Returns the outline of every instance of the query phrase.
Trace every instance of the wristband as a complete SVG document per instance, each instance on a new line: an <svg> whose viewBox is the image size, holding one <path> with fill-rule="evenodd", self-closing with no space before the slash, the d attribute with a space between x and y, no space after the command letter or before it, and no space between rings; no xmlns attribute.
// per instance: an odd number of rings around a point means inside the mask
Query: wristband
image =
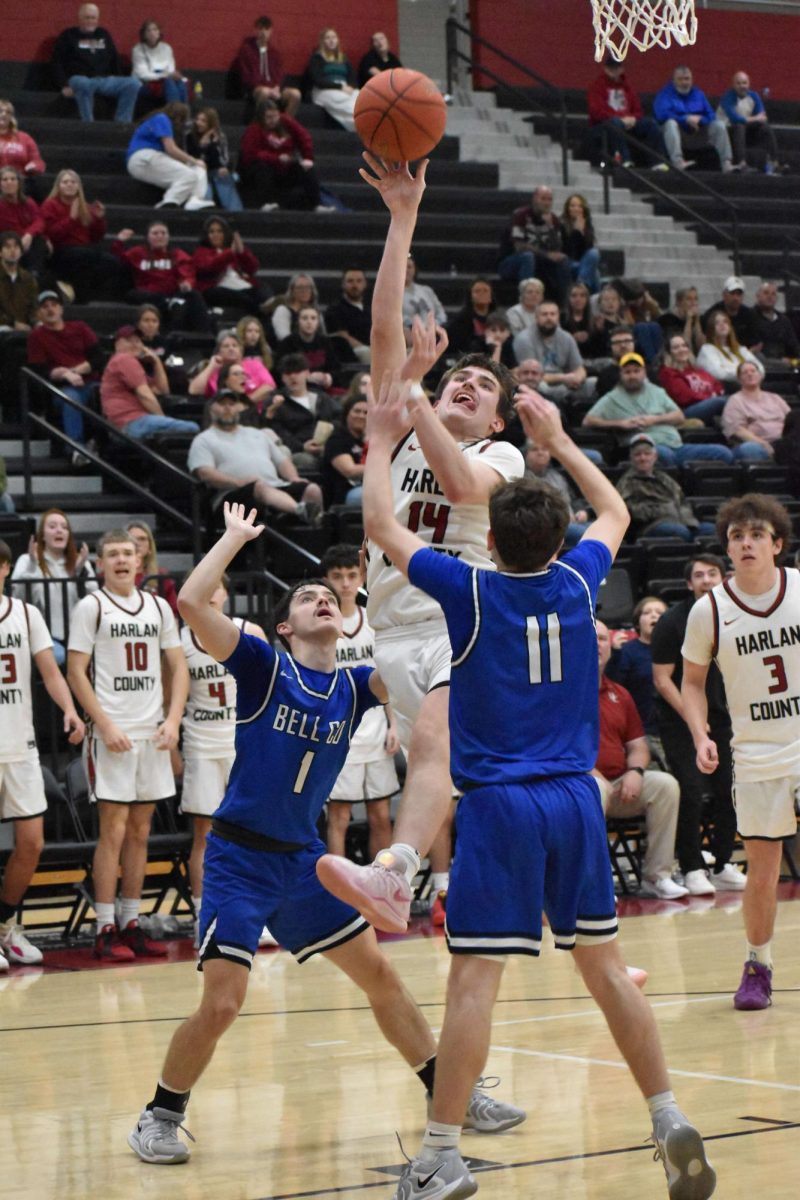
<svg viewBox="0 0 800 1200"><path fill-rule="evenodd" d="M637 773L643 777L645 773L645 769L640 766L627 767L627 771L633 771Z"/></svg>

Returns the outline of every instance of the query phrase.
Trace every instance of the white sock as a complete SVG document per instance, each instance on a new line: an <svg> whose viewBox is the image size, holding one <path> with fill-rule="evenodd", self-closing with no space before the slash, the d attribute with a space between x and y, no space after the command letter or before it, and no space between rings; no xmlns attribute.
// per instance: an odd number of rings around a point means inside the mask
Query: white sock
<svg viewBox="0 0 800 1200"><path fill-rule="evenodd" d="M396 870L404 874L410 884L419 870L420 862L420 855L411 845L400 843L393 843L388 849L380 852L376 857L375 862L388 869Z"/></svg>
<svg viewBox="0 0 800 1200"><path fill-rule="evenodd" d="M434 1160L442 1150L457 1148L461 1131L461 1126L450 1125L429 1121L426 1128L419 1157L424 1161L430 1162Z"/></svg>
<svg viewBox="0 0 800 1200"><path fill-rule="evenodd" d="M647 1101L651 1117L655 1117L658 1113L671 1108L677 1108L676 1100L672 1091L667 1091L650 1096Z"/></svg>
<svg viewBox="0 0 800 1200"><path fill-rule="evenodd" d="M96 902L94 906L95 907L97 926L97 932L109 925L114 926L115 922L115 911L113 902L107 903Z"/></svg>
<svg viewBox="0 0 800 1200"><path fill-rule="evenodd" d="M119 923L122 930L126 929L130 922L139 919L140 899L138 898L133 899L122 897L120 899L120 916Z"/></svg>
<svg viewBox="0 0 800 1200"><path fill-rule="evenodd" d="M202 902L202 895L196 895L192 894L192 902L194 907L195 913L195 918L199 920Z"/></svg>
<svg viewBox="0 0 800 1200"><path fill-rule="evenodd" d="M748 942L747 945L747 955L748 961L755 961L767 967L772 971L773 965L771 951L771 941L761 945L754 945Z"/></svg>
<svg viewBox="0 0 800 1200"><path fill-rule="evenodd" d="M430 877L431 881L431 890L434 894L440 891L447 891L449 884L449 872L432 872Z"/></svg>

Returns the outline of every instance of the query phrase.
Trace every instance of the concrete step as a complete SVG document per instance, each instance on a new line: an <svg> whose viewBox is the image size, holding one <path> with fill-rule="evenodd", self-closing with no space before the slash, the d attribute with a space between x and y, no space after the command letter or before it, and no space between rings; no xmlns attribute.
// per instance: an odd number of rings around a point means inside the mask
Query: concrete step
<svg viewBox="0 0 800 1200"><path fill-rule="evenodd" d="M5 459L23 457L24 445L22 439L0 439L0 456ZM32 457L48 457L50 452L50 444L48 440L37 440L31 440L30 447Z"/></svg>
<svg viewBox="0 0 800 1200"><path fill-rule="evenodd" d="M171 552L159 552L158 558L159 566L163 567L168 571L177 575L185 575L192 570L194 563L193 555L189 553Z"/></svg>
<svg viewBox="0 0 800 1200"><path fill-rule="evenodd" d="M37 497L54 494L102 495L102 481L101 477L75 473L67 475L32 475L33 494ZM8 479L8 490L12 496L21 496L24 492L24 475L10 475Z"/></svg>
<svg viewBox="0 0 800 1200"><path fill-rule="evenodd" d="M91 547L93 549L93 540L107 530L125 525L130 521L145 521L152 525L155 515L151 512L126 512L122 514L115 512L98 511L89 513L69 511L70 524L74 533L81 536L81 540L93 539ZM29 517L34 520L38 520L39 512L26 512L18 507L19 515Z"/></svg>

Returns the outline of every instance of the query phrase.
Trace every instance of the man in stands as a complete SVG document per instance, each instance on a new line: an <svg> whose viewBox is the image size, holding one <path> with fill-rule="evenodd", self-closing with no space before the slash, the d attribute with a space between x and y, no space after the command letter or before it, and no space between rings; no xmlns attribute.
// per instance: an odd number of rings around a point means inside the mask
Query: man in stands
<svg viewBox="0 0 800 1200"><path fill-rule="evenodd" d="M78 25L66 29L58 36L53 53L52 66L55 82L65 97L75 99L81 120L90 122L94 120L94 95L99 94L116 99L115 121L130 123L141 85L136 77L122 74L118 53L110 33L99 25L100 11L96 5L87 3L80 6L78 13Z"/></svg>
<svg viewBox="0 0 800 1200"><path fill-rule="evenodd" d="M641 101L626 79L624 63L616 58L613 52L609 51L604 59L602 72L596 78L587 91L587 98L590 127L593 131L593 140L598 139L604 129L607 133L609 153L627 166L633 165L631 151L625 136L626 132L643 142L651 149L665 157L667 153L662 133L658 123L652 118L644 116ZM667 169L665 164L653 158L653 170Z"/></svg>
<svg viewBox="0 0 800 1200"><path fill-rule="evenodd" d="M756 302L752 309L754 330L756 341L750 348L767 360L777 361L787 364L800 356L800 344L792 323L786 315L776 310L778 291L777 285L771 281L764 281L757 290Z"/></svg>
<svg viewBox="0 0 800 1200"><path fill-rule="evenodd" d="M148 223L144 245L127 247L126 243L135 235L131 228L122 229L112 245L112 252L129 266L132 272L134 287L125 298L131 304L152 304L158 308L164 321L172 326L198 332L211 332L213 328L211 318L202 295L196 288L196 276L192 257L184 251L170 245L170 231L163 219L153 219Z"/></svg>
<svg viewBox="0 0 800 1200"><path fill-rule="evenodd" d="M717 153L723 173L734 170L730 143L725 125L718 120L705 94L693 84L691 68L681 65L674 70L672 80L657 93L653 107L655 117L661 124L669 158L676 168L685 169L694 162L685 155L710 144Z"/></svg>
<svg viewBox="0 0 800 1200"><path fill-rule="evenodd" d="M165 415L158 397L167 394L169 389L165 370L161 361L153 351L144 347L139 333L132 324L119 327L114 336L114 353L103 373L100 387L103 416L130 437L140 439L159 433L195 433L200 429L196 422L177 419ZM143 364L144 360L152 370L152 377L148 377Z"/></svg>
<svg viewBox="0 0 800 1200"><path fill-rule="evenodd" d="M265 412L265 423L283 445L291 452L293 461L300 471L308 469L319 470L324 444L313 439L318 421L336 423L341 415L340 402L317 388L309 388L309 361L303 353L291 353L278 360L277 370L282 385L273 395Z"/></svg>
<svg viewBox="0 0 800 1200"><path fill-rule="evenodd" d="M573 336L560 327L558 305L546 300L537 306L534 326L529 329L519 333L514 337L513 346L515 358L518 362L532 358L541 362L546 390L542 393L555 402L563 405L574 399L582 399L588 396L586 385L587 373L577 344Z"/></svg>
<svg viewBox="0 0 800 1200"><path fill-rule="evenodd" d="M750 88L750 80L745 71L737 71L732 78L732 85L721 97L716 116L727 128L732 147L734 160L739 169L748 169L746 149L751 148L757 149L759 161L767 174L774 174L778 166L777 146L774 132L770 124L760 95Z"/></svg>
<svg viewBox="0 0 800 1200"><path fill-rule="evenodd" d="M563 250L563 227L553 212L553 192L548 186L540 185L533 190L530 206L522 206L514 211L497 270L501 278L517 281L535 276L543 281L548 295L560 305L564 302L571 280L570 262Z"/></svg>
<svg viewBox="0 0 800 1200"><path fill-rule="evenodd" d="M97 337L84 321L64 321L62 300L57 292L48 290L39 293L37 311L38 323L29 335L27 352L28 364L35 372L57 386L60 390L83 406L89 404L95 384L99 377L100 349ZM62 404L61 416L64 432L77 442L85 442L83 417L79 410L67 404Z"/></svg>
<svg viewBox="0 0 800 1200"><path fill-rule="evenodd" d="M631 515L631 531L634 536L681 538L688 542L698 536L714 534L714 523L699 521L678 482L657 466L658 457L654 439L648 434L643 432L635 435L630 441L630 466L618 481L617 490L624 500Z"/></svg>
<svg viewBox="0 0 800 1200"><path fill-rule="evenodd" d="M243 90L256 106L260 100L269 98L280 102L282 108L290 117L296 112L301 100L301 93L296 87L288 86L280 54L270 45L273 23L269 16L259 16L254 23L254 34L243 39L236 62Z"/></svg>
<svg viewBox="0 0 800 1200"><path fill-rule="evenodd" d="M710 315L714 312L723 312L728 316L739 344L751 348L758 342L757 325L753 309L744 304L745 283L740 276L730 276L724 281L721 300L710 306L703 315L702 322L704 329Z"/></svg>
<svg viewBox="0 0 800 1200"><path fill-rule="evenodd" d="M351 354L360 362L368 365L370 361L371 309L370 299L366 298L367 280L364 271L360 268L348 268L343 272L340 298L327 307L325 317L328 336L343 339L350 348Z"/></svg>

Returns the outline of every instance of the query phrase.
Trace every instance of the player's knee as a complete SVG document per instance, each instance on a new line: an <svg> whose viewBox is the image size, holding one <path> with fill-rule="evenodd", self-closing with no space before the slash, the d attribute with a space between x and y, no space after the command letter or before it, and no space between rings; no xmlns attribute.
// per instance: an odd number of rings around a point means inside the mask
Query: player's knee
<svg viewBox="0 0 800 1200"><path fill-rule="evenodd" d="M235 1020L239 1013L242 1001L236 994L228 992L204 998L201 1010L201 1014L205 1024L211 1034L216 1037L221 1036Z"/></svg>

